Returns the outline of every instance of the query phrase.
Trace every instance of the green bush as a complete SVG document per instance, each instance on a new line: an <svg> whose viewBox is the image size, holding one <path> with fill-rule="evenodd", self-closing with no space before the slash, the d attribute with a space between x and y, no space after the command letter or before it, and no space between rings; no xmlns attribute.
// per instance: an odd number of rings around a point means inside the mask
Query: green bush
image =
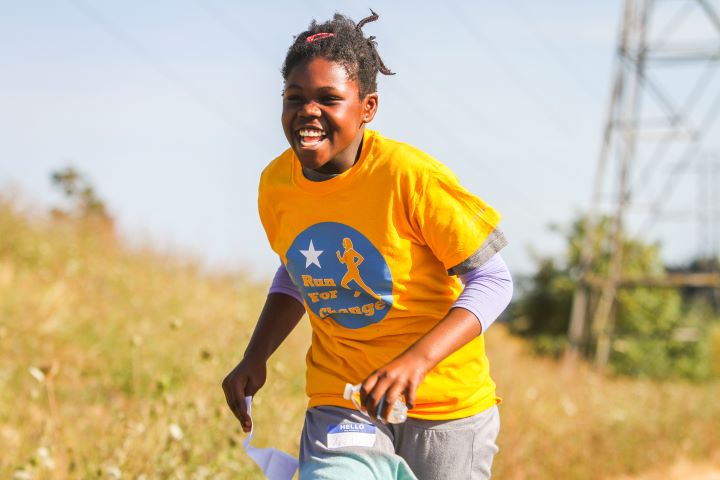
<svg viewBox="0 0 720 480"><path fill-rule="evenodd" d="M708 302L703 300L685 301L680 289L637 287L621 289L617 295L613 346L610 358L610 370L618 374L658 378L677 376L694 379L704 379L720 374L720 334L717 326L720 321ZM573 295L578 283L576 279L579 270L580 248L584 234L581 221L576 221L565 234L567 245L566 254L561 258L546 257L537 259L537 270L532 276L519 282L519 298L511 307L510 330L531 340L537 352L559 358L567 345L567 335ZM635 239L625 239L623 274L629 276L662 276L667 271L660 258L660 246L643 243ZM608 245L597 244L593 272L606 272L610 257ZM591 337L584 351L592 356L596 347L596 339ZM605 218L596 228L607 229L608 222Z"/></svg>

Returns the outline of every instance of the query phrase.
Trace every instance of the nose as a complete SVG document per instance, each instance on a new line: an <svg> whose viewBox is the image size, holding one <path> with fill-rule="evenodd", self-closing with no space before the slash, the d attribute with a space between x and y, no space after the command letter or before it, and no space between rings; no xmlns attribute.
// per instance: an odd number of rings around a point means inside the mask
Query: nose
<svg viewBox="0 0 720 480"><path fill-rule="evenodd" d="M307 101L303 106L300 111L300 116L315 117L320 117L321 113L319 106L316 102L312 101Z"/></svg>

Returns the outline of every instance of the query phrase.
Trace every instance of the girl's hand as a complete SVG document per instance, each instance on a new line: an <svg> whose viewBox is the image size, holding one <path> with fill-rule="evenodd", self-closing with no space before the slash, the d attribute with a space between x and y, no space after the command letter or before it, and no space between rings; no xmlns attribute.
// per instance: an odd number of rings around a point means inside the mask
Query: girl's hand
<svg viewBox="0 0 720 480"><path fill-rule="evenodd" d="M364 407L372 417L377 417L377 410L381 399L385 396L384 407L380 417L386 422L392 405L400 395L404 393L408 409L415 406L416 391L429 370L433 368L441 361L467 343L481 334L482 329L480 323L473 313L462 308L452 308L442 320L395 359L374 372L363 382L361 390L361 400Z"/></svg>
<svg viewBox="0 0 720 480"><path fill-rule="evenodd" d="M409 409L414 408L417 388L422 382L427 372L432 366L418 356L407 350L406 352L374 372L366 378L362 385L361 392L361 401L370 416L374 418L380 418L386 422L393 404L403 394ZM384 395L383 412L378 412L379 404Z"/></svg>
<svg viewBox="0 0 720 480"><path fill-rule="evenodd" d="M252 422L246 410L245 397L253 395L264 385L267 375L266 361L295 327L298 323L305 311L304 306L290 295L279 293L269 293L248 346L245 351L244 357L222 382L222 386L228 405L233 413L240 422L244 431L249 432L252 426Z"/></svg>
<svg viewBox="0 0 720 480"><path fill-rule="evenodd" d="M226 399L228 405L235 416L240 422L245 433L251 431L252 423L247 411L244 397L253 395L263 386L266 380L267 372L266 362L262 361L258 361L246 356L225 378L222 383L222 386Z"/></svg>

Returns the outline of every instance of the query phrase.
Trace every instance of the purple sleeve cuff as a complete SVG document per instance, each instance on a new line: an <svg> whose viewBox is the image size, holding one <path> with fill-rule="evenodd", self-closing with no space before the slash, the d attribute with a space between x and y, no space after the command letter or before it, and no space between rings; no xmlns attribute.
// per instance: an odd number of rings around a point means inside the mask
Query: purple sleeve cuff
<svg viewBox="0 0 720 480"><path fill-rule="evenodd" d="M280 293L288 295L294 298L299 302L304 305L302 297L296 285L292 281L284 265L281 262L280 266L276 272L268 293Z"/></svg>
<svg viewBox="0 0 720 480"><path fill-rule="evenodd" d="M459 276L464 285L464 290L452 306L466 309L477 317L482 327L482 333L486 332L489 327L499 316L509 304L513 293L513 282L509 271L500 254L496 254L480 266Z"/></svg>

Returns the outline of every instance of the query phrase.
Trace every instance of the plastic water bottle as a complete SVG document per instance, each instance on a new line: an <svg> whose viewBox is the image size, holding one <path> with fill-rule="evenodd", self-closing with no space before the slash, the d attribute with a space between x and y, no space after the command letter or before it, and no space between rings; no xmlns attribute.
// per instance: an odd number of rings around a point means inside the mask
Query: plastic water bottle
<svg viewBox="0 0 720 480"><path fill-rule="evenodd" d="M407 418L408 409L402 397L395 400L388 417L387 422L393 424L403 423ZM347 400L351 400L356 409L367 416L367 411L361 406L360 399L360 394L361 384L353 385L347 382L343 396ZM377 418L384 423L384 419L381 418L380 413L384 404L385 398L384 395L379 404Z"/></svg>

